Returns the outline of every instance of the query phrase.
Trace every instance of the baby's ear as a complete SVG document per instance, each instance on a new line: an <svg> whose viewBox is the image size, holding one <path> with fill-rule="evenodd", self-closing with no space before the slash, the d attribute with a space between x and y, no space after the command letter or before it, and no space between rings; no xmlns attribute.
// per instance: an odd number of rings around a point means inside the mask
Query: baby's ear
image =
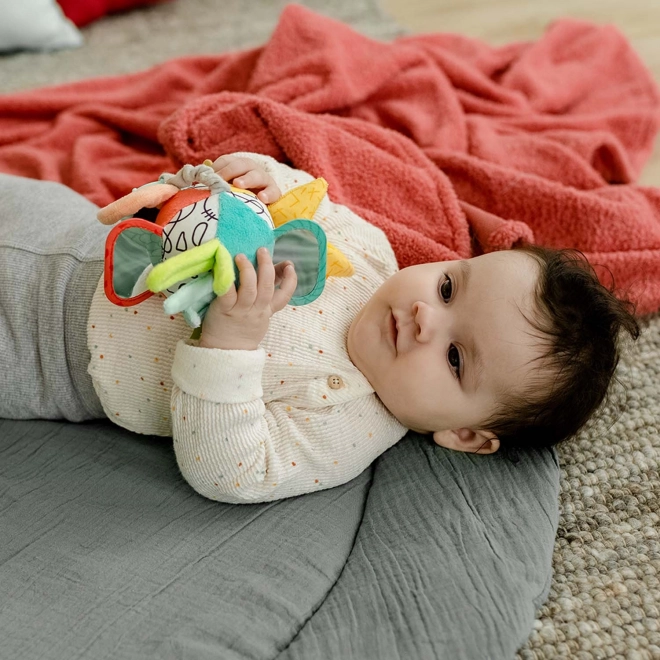
<svg viewBox="0 0 660 660"><path fill-rule="evenodd" d="M462 428L455 430L435 431L433 435L434 442L440 446L457 451L461 451L470 453L489 454L493 453L499 449L500 445L500 441L494 433L486 430L474 430L466 428Z"/></svg>

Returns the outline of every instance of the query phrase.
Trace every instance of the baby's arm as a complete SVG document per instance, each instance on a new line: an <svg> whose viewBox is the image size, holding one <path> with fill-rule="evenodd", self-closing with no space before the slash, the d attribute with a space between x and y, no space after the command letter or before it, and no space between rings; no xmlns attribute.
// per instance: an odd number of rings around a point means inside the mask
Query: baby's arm
<svg viewBox="0 0 660 660"><path fill-rule="evenodd" d="M178 345L172 371L174 381L171 416L175 450L180 468L187 481L201 494L211 499L229 502L258 502L292 496L345 483L359 474L379 455L404 435L405 431L372 395L318 408L298 406L291 399L263 402L262 397L262 373L266 357L262 348L256 348L255 327L246 333L239 322L229 335L221 329L224 323L234 324L235 320L220 319L217 330L208 316L199 346L216 346L212 349L182 343ZM233 155L232 160L245 160L251 171L260 167L255 179L243 180L234 168L241 164L235 162L229 170L220 158L215 164L222 176L242 187L262 187L264 171L276 175L281 167L268 157L249 154L249 158ZM296 170L292 175L277 180L285 190L310 176ZM309 380L310 392L320 386L317 374ZM275 266L275 280L284 279L283 266ZM220 313L223 303L216 299L216 312ZM365 231L377 231L365 223Z"/></svg>
<svg viewBox="0 0 660 660"><path fill-rule="evenodd" d="M175 454L183 476L198 493L213 500L236 503L269 501L336 486L353 479L405 433L405 429L393 423L374 397L362 397L343 404L313 409L296 408L285 401L271 401L264 405L262 398L262 369L267 358L262 348L256 351L207 350L180 341L177 347L172 371L175 383L172 395L172 418Z"/></svg>

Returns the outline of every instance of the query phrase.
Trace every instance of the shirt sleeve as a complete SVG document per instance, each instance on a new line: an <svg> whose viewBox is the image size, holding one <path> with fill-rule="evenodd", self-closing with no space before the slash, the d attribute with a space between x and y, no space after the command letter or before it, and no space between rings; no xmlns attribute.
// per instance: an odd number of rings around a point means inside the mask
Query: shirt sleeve
<svg viewBox="0 0 660 660"><path fill-rule="evenodd" d="M392 421L391 416L372 395L336 405L312 409L297 408L283 401L270 401L264 405L261 380L265 359L264 350L242 351L201 348L182 341L177 345L172 370L174 385L172 396L172 416L174 447L181 474L197 492L212 500L234 503L264 502L333 487L351 480L369 466L374 459L404 435L405 429Z"/></svg>

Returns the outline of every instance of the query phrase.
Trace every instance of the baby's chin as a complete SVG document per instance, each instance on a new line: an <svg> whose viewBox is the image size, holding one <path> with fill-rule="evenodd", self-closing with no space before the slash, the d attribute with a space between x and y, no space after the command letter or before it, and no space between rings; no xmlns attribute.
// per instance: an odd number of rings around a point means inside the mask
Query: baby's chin
<svg viewBox="0 0 660 660"><path fill-rule="evenodd" d="M353 364L357 367L354 346L355 318L349 327L346 340L346 347L348 355Z"/></svg>
<svg viewBox="0 0 660 660"><path fill-rule="evenodd" d="M359 335L359 323L364 311L364 306L358 313L350 325L347 333L346 346L349 357L355 366L366 376L366 375L361 367L361 363L359 347L360 343L358 335Z"/></svg>
<svg viewBox="0 0 660 660"><path fill-rule="evenodd" d="M408 427L410 431L414 432L421 435L431 435L432 433L431 431L423 430L421 429ZM405 423L404 426L406 426Z"/></svg>
<svg viewBox="0 0 660 660"><path fill-rule="evenodd" d="M418 424L419 420L413 420L403 413L398 401L392 399L393 394L390 392L380 392L377 384L371 383L375 393L381 402L389 412L401 425L410 430L423 434L429 432L421 430L423 425Z"/></svg>

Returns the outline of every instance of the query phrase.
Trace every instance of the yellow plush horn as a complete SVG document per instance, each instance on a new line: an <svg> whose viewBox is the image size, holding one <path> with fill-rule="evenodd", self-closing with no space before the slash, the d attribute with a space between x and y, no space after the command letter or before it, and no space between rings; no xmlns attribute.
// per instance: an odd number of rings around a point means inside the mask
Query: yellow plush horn
<svg viewBox="0 0 660 660"><path fill-rule="evenodd" d="M293 219L302 218L312 220L328 189L328 182L322 178L317 178L311 182L299 186L289 191L274 203L267 205L276 228ZM328 242L327 247L327 255L326 277L351 277L354 273L354 268L346 256L336 247Z"/></svg>

